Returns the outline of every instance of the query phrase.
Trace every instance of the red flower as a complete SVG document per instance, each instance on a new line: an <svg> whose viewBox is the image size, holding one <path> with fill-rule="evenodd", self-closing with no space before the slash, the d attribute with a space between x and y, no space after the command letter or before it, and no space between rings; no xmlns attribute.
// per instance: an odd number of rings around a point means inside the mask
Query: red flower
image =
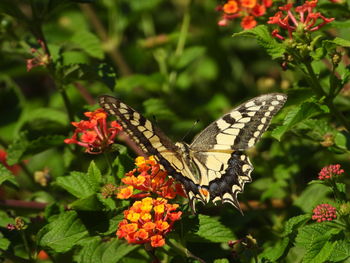
<svg viewBox="0 0 350 263"><path fill-rule="evenodd" d="M278 11L273 17L270 17L268 23L271 24L276 24L282 28L287 30L290 39L294 38L291 34L297 30L307 31L312 32L317 30L328 23L332 22L335 18L328 18L324 17L321 13L313 11L317 4L317 0L313 0L304 3L303 5L298 6L293 9L293 5L294 4L290 3L278 8L282 11ZM284 37L278 34L277 35L275 30L273 36L284 40ZM318 20L322 20L323 21L317 24Z"/></svg>
<svg viewBox="0 0 350 263"><path fill-rule="evenodd" d="M136 201L129 209L124 211L124 220L119 223L118 229L116 234L120 239L122 238L126 239L130 243L139 244L150 243L152 247L162 247L165 243L165 235L172 229L174 222L180 219L182 212L180 211L175 211L178 205L174 205L168 204L166 199L160 198L155 199L148 197L143 199L140 201Z"/></svg>
<svg viewBox="0 0 350 263"><path fill-rule="evenodd" d="M109 145L113 143L116 136L122 129L120 125L116 121L108 122L106 121L107 117L107 113L102 109L98 109L93 112L85 112L85 116L89 117L89 121L83 120L79 122L72 122L72 125L76 127L75 131L71 138L65 139L64 142L68 144L77 144L87 149L85 151L91 154L96 154L101 153L108 148Z"/></svg>
<svg viewBox="0 0 350 263"><path fill-rule="evenodd" d="M128 186L120 188L117 194L117 198L123 199L144 197L148 196L152 193L156 193L156 194L168 199L173 199L178 195L185 196L181 184L175 182L173 178L168 178L166 171L160 169L160 165L156 163L156 161L152 155L148 160L143 157L139 157L135 159L136 168L126 174L124 178L122 178L122 182ZM141 193L133 194L134 189L141 191Z"/></svg>
<svg viewBox="0 0 350 263"><path fill-rule="evenodd" d="M272 0L229 0L222 6L217 6L216 10L223 13L221 18L218 22L218 26L227 26L230 21L237 18L242 18L241 24L242 28L247 29L254 28L257 24L255 18L262 16L266 13L266 9L272 5Z"/></svg>
<svg viewBox="0 0 350 263"><path fill-rule="evenodd" d="M313 214L312 219L318 222L329 221L331 221L337 218L336 212L336 208L328 204L321 204L314 208L313 210Z"/></svg>
<svg viewBox="0 0 350 263"><path fill-rule="evenodd" d="M344 172L343 168L342 170L340 164L335 164L337 165L330 165L323 168L321 170L319 173L319 177L317 177L321 180L324 180L329 179L335 176L338 176L344 173Z"/></svg>

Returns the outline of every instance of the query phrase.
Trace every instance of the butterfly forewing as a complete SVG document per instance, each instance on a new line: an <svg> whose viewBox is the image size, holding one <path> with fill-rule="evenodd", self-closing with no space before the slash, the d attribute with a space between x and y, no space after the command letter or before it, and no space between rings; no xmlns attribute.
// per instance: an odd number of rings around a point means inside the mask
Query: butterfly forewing
<svg viewBox="0 0 350 263"><path fill-rule="evenodd" d="M110 96L99 96L99 104L110 114L116 116L122 126L124 131L128 134L131 139L135 141L138 145L146 154L158 156L160 152L164 152L171 151L175 152L175 146L169 138L164 135L161 131L148 120L139 113L127 105L115 98Z"/></svg>
<svg viewBox="0 0 350 263"><path fill-rule="evenodd" d="M216 121L211 124L194 138L190 148L194 151L222 150L243 150L253 146L267 129L272 118L285 103L287 97L283 94L273 93L254 98L242 104Z"/></svg>

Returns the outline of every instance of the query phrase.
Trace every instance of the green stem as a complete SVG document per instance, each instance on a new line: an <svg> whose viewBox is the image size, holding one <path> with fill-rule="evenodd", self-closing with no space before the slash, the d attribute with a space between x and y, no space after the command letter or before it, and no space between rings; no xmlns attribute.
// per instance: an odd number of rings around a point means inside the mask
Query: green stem
<svg viewBox="0 0 350 263"><path fill-rule="evenodd" d="M337 109L333 103L332 99L334 99L331 97L329 98L326 93L322 88L314 71L310 62L303 62L306 67L308 75L307 74L307 79L308 79L310 83L312 88L319 98L323 97L327 98L325 100L325 104L329 107L330 111L335 118L337 118L340 123L349 131L350 131L350 124L345 116Z"/></svg>
<svg viewBox="0 0 350 263"><path fill-rule="evenodd" d="M65 107L67 111L67 112L70 122L73 122L74 120L74 115L72 109L71 104L69 100L68 96L66 92L63 88L64 87L57 87L57 88L59 91L61 95L64 102Z"/></svg>
<svg viewBox="0 0 350 263"><path fill-rule="evenodd" d="M191 18L189 10L190 8L190 1L189 1L186 8L182 22L180 33L175 53L175 56L180 56L182 53L183 52L187 37L190 23L190 18Z"/></svg>
<svg viewBox="0 0 350 263"><path fill-rule="evenodd" d="M171 246L177 250L182 254L186 255L187 257L192 258L197 260L201 263L206 263L206 261L205 261L199 257L194 255L194 254L191 253L188 249L184 247L179 243L174 243L169 240L166 242Z"/></svg>
<svg viewBox="0 0 350 263"><path fill-rule="evenodd" d="M32 254L30 249L29 246L27 239L25 235L24 230L20 230L20 234L23 242L24 244L25 249L28 255L30 263L31 262L33 262Z"/></svg>
<svg viewBox="0 0 350 263"><path fill-rule="evenodd" d="M109 172L106 174L113 174L111 175L115 177L115 179L118 179L120 178L117 178L116 173L116 172L113 166L113 162L109 153L108 152L104 152L103 154L105 159L107 163L109 168Z"/></svg>

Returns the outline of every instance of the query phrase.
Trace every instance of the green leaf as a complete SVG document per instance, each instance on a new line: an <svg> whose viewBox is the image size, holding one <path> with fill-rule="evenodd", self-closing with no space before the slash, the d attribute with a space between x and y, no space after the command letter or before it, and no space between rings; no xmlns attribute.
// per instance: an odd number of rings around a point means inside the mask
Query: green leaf
<svg viewBox="0 0 350 263"><path fill-rule="evenodd" d="M169 120L175 121L178 119L174 113L169 108L165 103L164 100L155 98L151 98L143 102L143 104L145 108L145 115L148 116L155 116L159 120Z"/></svg>
<svg viewBox="0 0 350 263"><path fill-rule="evenodd" d="M137 246L129 244L123 241L119 240L115 238L107 242L103 242L101 239L95 238L83 243L83 247L79 254L77 258L77 263L114 263L118 262L124 257L137 247Z"/></svg>
<svg viewBox="0 0 350 263"><path fill-rule="evenodd" d="M214 263L229 263L230 261L228 259L224 258L222 259L216 259L215 258Z"/></svg>
<svg viewBox="0 0 350 263"><path fill-rule="evenodd" d="M0 250L7 250L11 242L0 233Z"/></svg>
<svg viewBox="0 0 350 263"><path fill-rule="evenodd" d="M135 74L121 78L119 79L118 84L119 89L125 91L131 92L135 88L141 87L146 90L153 91L158 91L161 89L163 82L164 84L165 79L164 75L163 75L159 73L154 73L149 75Z"/></svg>
<svg viewBox="0 0 350 263"><path fill-rule="evenodd" d="M344 260L350 257L350 244L349 240L339 240L335 241L335 246L334 246L331 254L328 259L331 262L339 262Z"/></svg>
<svg viewBox="0 0 350 263"><path fill-rule="evenodd" d="M83 198L81 198L71 203L69 206L75 210L90 211L95 211L102 210L104 207L101 203L96 194L93 194L93 195Z"/></svg>
<svg viewBox="0 0 350 263"><path fill-rule="evenodd" d="M327 47L336 46L346 47L350 47L350 41L342 38L337 37L332 40L324 40L324 45L325 43Z"/></svg>
<svg viewBox="0 0 350 263"><path fill-rule="evenodd" d="M18 183L15 178L15 177L4 165L0 163L0 184L1 186L4 182L8 182L17 187L19 187Z"/></svg>
<svg viewBox="0 0 350 263"><path fill-rule="evenodd" d="M78 198L86 198L100 191L100 187L101 179L101 174L99 170L93 161L92 161L88 169L87 174L79 172L71 172L69 176L62 176L57 178L57 185L58 185L73 195Z"/></svg>
<svg viewBox="0 0 350 263"><path fill-rule="evenodd" d="M87 31L79 31L72 37L71 41L74 43L91 56L98 59L103 59L104 55L104 53L101 46L101 43L97 36Z"/></svg>
<svg viewBox="0 0 350 263"><path fill-rule="evenodd" d="M23 124L28 123L32 126L36 127L36 129L40 129L45 124L44 128L47 127L47 123L52 122L60 124L62 126L66 126L69 121L67 117L67 114L59 110L53 109L54 108L49 108L45 107L47 108L39 108L31 110L24 116Z"/></svg>
<svg viewBox="0 0 350 263"><path fill-rule="evenodd" d="M266 259L272 262L278 262L278 260L282 257L286 250L289 244L289 240L290 241L288 237L285 237L280 241L276 243L273 247L269 247L266 249L265 249L263 253L259 255L259 258Z"/></svg>
<svg viewBox="0 0 350 263"><path fill-rule="evenodd" d="M333 249L336 244L335 242L330 242L328 241L328 237L320 237L320 238L316 240L312 243L311 247L308 248L305 254L303 259L303 263L313 263L326 262L328 259Z"/></svg>
<svg viewBox="0 0 350 263"><path fill-rule="evenodd" d="M216 243L227 242L231 240L235 239L235 236L230 228L227 227L222 224L217 217L208 216L199 214L201 215L198 215L199 223L199 227L197 231L196 231L193 236L193 233L188 233L185 237L186 239L190 241L205 242L212 242Z"/></svg>
<svg viewBox="0 0 350 263"><path fill-rule="evenodd" d="M174 58L172 62L172 63L176 69L179 69L184 68L190 64L192 62L205 54L205 48L201 46L191 46L193 47L186 48L183 52L180 57L172 57Z"/></svg>
<svg viewBox="0 0 350 263"><path fill-rule="evenodd" d="M312 102L304 102L299 106L292 109L288 112L284 120L283 125L278 127L274 130L272 132L272 136L278 140L280 140L284 133L291 129L294 126L299 123L308 119L321 113L328 112L327 108L325 108L316 103Z"/></svg>
<svg viewBox="0 0 350 263"><path fill-rule="evenodd" d="M249 30L245 30L238 33L233 34L233 37L242 37L240 36L247 37L256 38L257 41L260 46L262 46L273 59L279 58L283 56L286 50L285 46L281 43L277 42L272 36L268 29L268 27L264 25L261 25Z"/></svg>
<svg viewBox="0 0 350 263"><path fill-rule="evenodd" d="M342 231L341 229L331 228L328 222L323 222L321 223L316 223L299 228L298 233L295 240L296 246L303 247L307 249L307 250L312 247L314 243L317 243L315 246L319 246L317 245L323 243L319 240L329 240L332 236L337 234Z"/></svg>
<svg viewBox="0 0 350 263"><path fill-rule="evenodd" d="M9 145L8 150L8 157L7 161L10 166L17 163L23 159L28 155L33 155L53 147L59 146L63 145L63 141L66 137L62 135L50 135L38 137L37 139L31 140L29 141L27 137L27 132L21 132L17 138Z"/></svg>
<svg viewBox="0 0 350 263"><path fill-rule="evenodd" d="M300 207L305 213L311 212L312 209L318 204L325 201L326 196L331 192L330 188L324 185L320 184L311 184L305 189L299 197L299 198L294 201L294 205Z"/></svg>
<svg viewBox="0 0 350 263"><path fill-rule="evenodd" d="M290 234L296 230L294 229L298 227L302 224L303 224L309 220L310 220L310 215L308 214L303 214L305 215L301 215L290 218L285 224L284 228L284 232L283 235L285 236Z"/></svg>
<svg viewBox="0 0 350 263"><path fill-rule="evenodd" d="M56 219L52 221L42 229L40 231L38 234L39 240L39 245L44 247L48 247L59 253L68 251L74 247L78 241L88 234L87 230L80 219L75 211L69 211L59 215Z"/></svg>

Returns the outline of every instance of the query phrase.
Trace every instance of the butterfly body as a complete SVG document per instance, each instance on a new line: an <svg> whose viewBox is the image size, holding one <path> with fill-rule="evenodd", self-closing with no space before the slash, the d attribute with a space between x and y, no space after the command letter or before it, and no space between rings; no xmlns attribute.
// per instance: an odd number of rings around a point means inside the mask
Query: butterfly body
<svg viewBox="0 0 350 263"><path fill-rule="evenodd" d="M253 167L248 157L244 154L244 150L254 145L269 125L271 119L284 104L287 98L284 94L273 93L254 98L242 104L211 124L195 137L191 144L180 142L174 143L157 127L139 113L127 105L112 96L99 96L100 105L109 113L117 117L124 130L141 148L147 155L154 155L159 164L177 181L181 182L189 198L192 209L195 211L195 199L204 203L221 201L229 203L240 210L237 194L243 191L244 184L251 181L251 174Z"/></svg>

